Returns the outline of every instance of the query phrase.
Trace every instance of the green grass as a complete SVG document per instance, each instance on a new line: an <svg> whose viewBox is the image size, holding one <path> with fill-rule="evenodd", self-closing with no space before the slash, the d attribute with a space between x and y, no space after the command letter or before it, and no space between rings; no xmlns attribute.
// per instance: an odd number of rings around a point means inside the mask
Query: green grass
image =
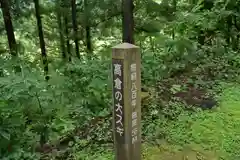
<svg viewBox="0 0 240 160"><path fill-rule="evenodd" d="M240 85L230 84L222 84L222 93L219 97L220 106L214 110L210 111L200 111L189 116L184 114L180 116L178 121L169 125L165 127L166 131L168 134L167 139L168 143L165 147L165 149L167 145L168 150L162 151L163 144L159 147L149 147L148 150L152 150L153 153L149 152L145 159L148 160L160 159L166 155L170 158L164 158L167 160L180 160L187 156L189 160L197 160L197 154L204 156L200 159L213 160L217 159L232 160L236 160L240 159ZM171 148L179 149L173 153Z"/></svg>

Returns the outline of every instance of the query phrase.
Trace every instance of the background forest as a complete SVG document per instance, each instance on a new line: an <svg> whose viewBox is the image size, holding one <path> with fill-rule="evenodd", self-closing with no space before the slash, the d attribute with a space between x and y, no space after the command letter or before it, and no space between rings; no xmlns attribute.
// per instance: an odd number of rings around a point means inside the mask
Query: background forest
<svg viewBox="0 0 240 160"><path fill-rule="evenodd" d="M127 1L130 12L122 12L122 0L0 0L1 9L0 18L0 145L0 160L51 160L91 160L96 159L103 160L113 159L113 144L111 126L112 104L111 55L112 47L127 39L123 35L129 34L128 40L141 48L142 64L142 136L143 150L142 155L144 160L235 160L240 159L240 68L240 0L145 0ZM131 17L132 9L134 18L134 32L123 33L122 15Z"/></svg>

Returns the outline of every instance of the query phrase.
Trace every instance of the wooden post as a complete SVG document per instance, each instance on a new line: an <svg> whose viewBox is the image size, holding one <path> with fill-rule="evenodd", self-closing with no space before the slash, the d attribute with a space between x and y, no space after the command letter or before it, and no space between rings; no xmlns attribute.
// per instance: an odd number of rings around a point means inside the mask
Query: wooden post
<svg viewBox="0 0 240 160"><path fill-rule="evenodd" d="M128 43L124 43L113 47L112 60L113 87L113 129L115 152L115 160L141 160L141 99L140 92L141 94L141 89L140 56L139 47Z"/></svg>

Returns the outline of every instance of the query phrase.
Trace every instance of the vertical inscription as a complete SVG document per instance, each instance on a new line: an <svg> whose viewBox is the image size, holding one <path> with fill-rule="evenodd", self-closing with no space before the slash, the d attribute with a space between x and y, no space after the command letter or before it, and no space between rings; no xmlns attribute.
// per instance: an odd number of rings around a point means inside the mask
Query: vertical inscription
<svg viewBox="0 0 240 160"><path fill-rule="evenodd" d="M125 134L124 127L124 103L123 84L123 60L119 59L114 59L112 60L113 76L113 88L114 106L114 113L115 133L116 140L118 144L124 144L124 138Z"/></svg>
<svg viewBox="0 0 240 160"><path fill-rule="evenodd" d="M132 63L130 66L131 82L131 102L132 114L131 118L132 122L131 131L132 129L132 144L135 144L137 142L138 138L138 125L137 127L138 121L138 112L136 111L137 99L137 91L138 89L136 84L137 76L136 70L137 72L136 66L137 68L136 63Z"/></svg>

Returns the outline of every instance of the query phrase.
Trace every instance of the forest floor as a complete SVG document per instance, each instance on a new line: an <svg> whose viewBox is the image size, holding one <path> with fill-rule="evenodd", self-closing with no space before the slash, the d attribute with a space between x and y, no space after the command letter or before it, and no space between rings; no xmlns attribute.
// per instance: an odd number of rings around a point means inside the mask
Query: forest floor
<svg viewBox="0 0 240 160"><path fill-rule="evenodd" d="M235 160L240 159L240 90L240 85L226 83L222 83L220 87L221 93L218 97L219 106L211 110L205 111L200 111L196 113L186 115L182 114L178 119L178 121L171 123L167 125L166 129L168 133L167 136L166 141L160 141L159 146L152 146L144 143L143 150L143 159L146 160L218 160L222 159L227 160Z"/></svg>
<svg viewBox="0 0 240 160"><path fill-rule="evenodd" d="M209 110L199 110L195 112L182 112L175 121L160 119L153 123L154 128L150 131L147 131L148 135L143 139L142 152L143 160L240 160L240 89L240 85L235 83L226 83L222 82L218 83L217 87L213 87L213 92L218 93L215 98L218 102L217 106ZM106 160L113 159L113 153L111 147L108 147L95 152L93 152L87 148L76 152L71 156L79 157L75 159L101 160ZM159 134L164 134L164 140L158 138ZM148 121L147 125L152 125Z"/></svg>
<svg viewBox="0 0 240 160"><path fill-rule="evenodd" d="M153 143L149 144L150 140L144 140L142 147L142 160L236 160L240 159L240 85L231 83L220 83L216 89L216 92L219 93L216 98L218 102L218 106L210 110L200 110L196 112L183 112L176 121L171 121L161 122L165 120L160 119L159 123L152 124L154 125L160 125L153 130L153 134L162 132L166 133L165 140L158 140L158 138L152 139ZM102 152L96 153L88 158L88 160L106 160L113 159L112 150L106 150Z"/></svg>

